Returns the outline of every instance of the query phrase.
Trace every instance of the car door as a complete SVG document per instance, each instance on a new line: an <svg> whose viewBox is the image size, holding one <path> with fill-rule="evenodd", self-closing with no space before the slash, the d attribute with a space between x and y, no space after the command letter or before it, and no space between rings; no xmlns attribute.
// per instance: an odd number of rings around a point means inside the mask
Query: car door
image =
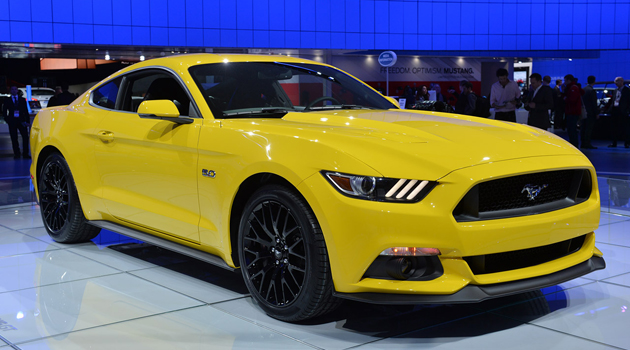
<svg viewBox="0 0 630 350"><path fill-rule="evenodd" d="M199 242L199 206L197 190L197 168L198 156L197 147L202 121L183 84L171 72L161 69L145 69L125 76L116 108L104 118L96 129L96 140L95 154L103 190L102 196L109 213L118 220L160 233L193 242ZM180 111L180 115L193 117L193 122L189 124L179 124L169 121L140 118L136 111L142 101L167 99L174 102Z"/></svg>

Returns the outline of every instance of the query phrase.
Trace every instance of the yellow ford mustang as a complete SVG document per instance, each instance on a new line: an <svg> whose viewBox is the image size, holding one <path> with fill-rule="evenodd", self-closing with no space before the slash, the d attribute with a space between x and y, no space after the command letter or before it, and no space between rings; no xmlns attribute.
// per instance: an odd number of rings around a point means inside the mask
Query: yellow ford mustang
<svg viewBox="0 0 630 350"><path fill-rule="evenodd" d="M586 157L568 143L550 133L527 126L467 116L400 110L395 103L355 78L328 65L291 57L199 54L170 57L141 62L111 75L67 106L41 110L33 124L31 138L33 161L31 169L46 229L55 241L68 243L90 240L105 228L231 269L239 268L256 303L271 316L290 322L310 318L331 311L343 298L375 303L444 303L473 302L553 285L605 267L602 255L594 244L600 209L595 170Z"/></svg>

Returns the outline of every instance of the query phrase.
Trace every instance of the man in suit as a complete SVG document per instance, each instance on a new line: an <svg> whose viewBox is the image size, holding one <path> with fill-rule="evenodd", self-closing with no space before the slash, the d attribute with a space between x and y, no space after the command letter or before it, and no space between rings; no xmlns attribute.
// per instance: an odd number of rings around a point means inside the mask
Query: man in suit
<svg viewBox="0 0 630 350"><path fill-rule="evenodd" d="M584 88L583 103L587 114L587 118L583 120L583 125L581 129L581 148L586 149L594 149L598 148L591 144L591 136L595 122L599 113L597 101L597 94L593 87L596 79L595 76L588 76L587 81L588 85Z"/></svg>
<svg viewBox="0 0 630 350"><path fill-rule="evenodd" d="M22 156L26 159L30 159L29 144L29 137L28 128L30 125L30 117L25 99L18 96L18 90L16 86L12 86L10 89L11 96L6 98L5 99L2 109L3 116L8 125L14 153L14 158L16 159L20 158L20 151L17 132L19 131L22 137L22 143L23 149Z"/></svg>
<svg viewBox="0 0 630 350"><path fill-rule="evenodd" d="M530 77L531 88L527 99L529 102L524 108L529 111L528 124L529 125L545 130L551 126L549 115L549 110L554 108L553 99L553 89L547 85L543 85L541 75L537 73L533 73Z"/></svg>
<svg viewBox="0 0 630 350"><path fill-rule="evenodd" d="M611 99L612 103L609 110L613 120L613 138L612 143L607 147L617 147L617 139L625 139L625 147L630 148L630 123L630 89L624 83L624 79L621 77L617 77L614 82L618 89L615 90Z"/></svg>

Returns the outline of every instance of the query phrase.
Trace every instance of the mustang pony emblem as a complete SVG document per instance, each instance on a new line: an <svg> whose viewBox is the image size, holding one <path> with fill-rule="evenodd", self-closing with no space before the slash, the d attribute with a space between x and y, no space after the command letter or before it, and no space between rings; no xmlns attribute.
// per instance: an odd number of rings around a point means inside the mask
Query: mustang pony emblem
<svg viewBox="0 0 630 350"><path fill-rule="evenodd" d="M527 197L531 200L535 200L535 199L544 188L548 187L548 183L541 186L540 186L528 184L526 185L525 185L521 192L522 193L526 191L527 191Z"/></svg>

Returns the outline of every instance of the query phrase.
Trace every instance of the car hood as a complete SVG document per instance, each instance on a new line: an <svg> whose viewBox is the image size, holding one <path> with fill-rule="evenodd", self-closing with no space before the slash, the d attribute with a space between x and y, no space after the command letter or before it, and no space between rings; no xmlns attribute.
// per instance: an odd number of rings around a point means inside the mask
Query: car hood
<svg viewBox="0 0 630 350"><path fill-rule="evenodd" d="M314 141L357 158L386 177L400 177L436 180L455 170L471 166L512 159L531 157L565 155L581 155L580 151L552 133L523 125L482 118L432 112L413 112L396 110L382 111L356 110L339 110L303 113L289 113L281 119L266 119L253 123L249 120L224 120L226 126L231 125L246 133L252 131Z"/></svg>

